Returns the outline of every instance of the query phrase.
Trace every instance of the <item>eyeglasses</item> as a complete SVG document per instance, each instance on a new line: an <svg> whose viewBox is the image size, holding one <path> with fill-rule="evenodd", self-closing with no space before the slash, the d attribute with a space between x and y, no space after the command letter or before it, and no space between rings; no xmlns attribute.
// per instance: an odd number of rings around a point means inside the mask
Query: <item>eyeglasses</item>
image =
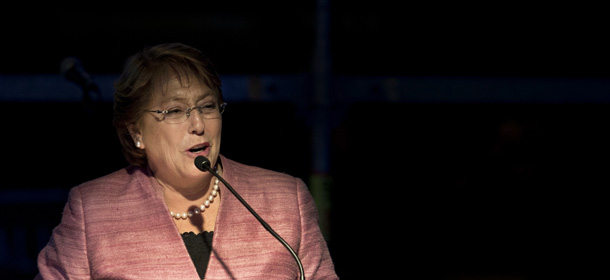
<svg viewBox="0 0 610 280"><path fill-rule="evenodd" d="M156 119L163 121L167 123L176 124L183 123L190 117L192 110L197 110L201 116L205 119L219 119L225 108L228 103L224 103L218 104L217 102L213 102L202 106L197 106L189 108L175 107L171 109L165 110L148 110L145 112L157 113L160 117Z"/></svg>

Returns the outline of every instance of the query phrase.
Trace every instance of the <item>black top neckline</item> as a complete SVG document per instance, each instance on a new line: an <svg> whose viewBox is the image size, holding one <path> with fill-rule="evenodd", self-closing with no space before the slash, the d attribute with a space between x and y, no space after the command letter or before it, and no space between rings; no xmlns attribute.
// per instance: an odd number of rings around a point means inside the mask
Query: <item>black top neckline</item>
<svg viewBox="0 0 610 280"><path fill-rule="evenodd" d="M213 236L214 232L212 231L206 231L198 233L197 234L191 231L192 232L185 232L181 234L183 241L197 271L200 279L204 279L211 253Z"/></svg>

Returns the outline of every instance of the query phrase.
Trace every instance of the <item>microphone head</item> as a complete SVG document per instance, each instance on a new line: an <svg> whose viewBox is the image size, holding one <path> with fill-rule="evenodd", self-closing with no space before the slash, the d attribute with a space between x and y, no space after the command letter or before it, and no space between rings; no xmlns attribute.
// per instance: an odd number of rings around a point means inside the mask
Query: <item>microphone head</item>
<svg viewBox="0 0 610 280"><path fill-rule="evenodd" d="M194 161L195 166L200 170L204 172L208 171L211 167L210 162L206 157L202 156L197 156Z"/></svg>
<svg viewBox="0 0 610 280"><path fill-rule="evenodd" d="M80 86L88 88L93 88L94 84L95 85L89 74L85 72L79 59L75 57L66 57L61 61L60 66L60 74L65 78L70 81L75 83Z"/></svg>
<svg viewBox="0 0 610 280"><path fill-rule="evenodd" d="M75 57L65 57L60 63L60 71L61 75L65 76L69 70L70 72L71 70L76 68L78 69L82 68L80 61Z"/></svg>

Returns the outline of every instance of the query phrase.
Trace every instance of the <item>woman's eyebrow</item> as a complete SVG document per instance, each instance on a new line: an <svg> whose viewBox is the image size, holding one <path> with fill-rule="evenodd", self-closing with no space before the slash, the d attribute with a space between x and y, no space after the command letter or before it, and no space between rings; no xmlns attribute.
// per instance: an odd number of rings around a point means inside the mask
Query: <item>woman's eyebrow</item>
<svg viewBox="0 0 610 280"><path fill-rule="evenodd" d="M160 104L176 103L187 103L187 99L182 97L172 97L170 98L165 98L161 100L160 99Z"/></svg>
<svg viewBox="0 0 610 280"><path fill-rule="evenodd" d="M189 95L179 94L172 94L171 96L169 95L164 96L161 101L161 104L169 103L174 102L186 103L190 100ZM196 101L194 102L199 102L209 97L214 97L214 93L212 90L208 90L204 92L203 92L197 96L194 100Z"/></svg>
<svg viewBox="0 0 610 280"><path fill-rule="evenodd" d="M198 97L198 99L196 101L198 102L208 98L211 97L213 98L214 97L212 93L210 92L206 93L205 93Z"/></svg>

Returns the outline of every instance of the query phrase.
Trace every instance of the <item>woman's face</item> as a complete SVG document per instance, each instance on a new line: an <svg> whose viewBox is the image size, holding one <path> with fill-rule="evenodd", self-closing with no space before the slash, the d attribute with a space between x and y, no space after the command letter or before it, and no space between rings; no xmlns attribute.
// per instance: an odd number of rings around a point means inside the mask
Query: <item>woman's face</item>
<svg viewBox="0 0 610 280"><path fill-rule="evenodd" d="M159 180L171 184L188 184L204 178L204 173L195 167L194 160L197 156L204 156L211 161L211 167L216 164L219 153L221 138L222 119L205 119L195 108L184 123L167 123L167 121L159 121L163 115L147 111L138 122L136 126L131 129L135 141L140 141L140 148L145 150L149 166ZM149 106L149 110L171 110L177 108L182 108L185 115L184 110L197 106L207 106L218 103L216 96L210 88L191 77L187 87L182 86L178 79L171 79L164 93L156 92Z"/></svg>

